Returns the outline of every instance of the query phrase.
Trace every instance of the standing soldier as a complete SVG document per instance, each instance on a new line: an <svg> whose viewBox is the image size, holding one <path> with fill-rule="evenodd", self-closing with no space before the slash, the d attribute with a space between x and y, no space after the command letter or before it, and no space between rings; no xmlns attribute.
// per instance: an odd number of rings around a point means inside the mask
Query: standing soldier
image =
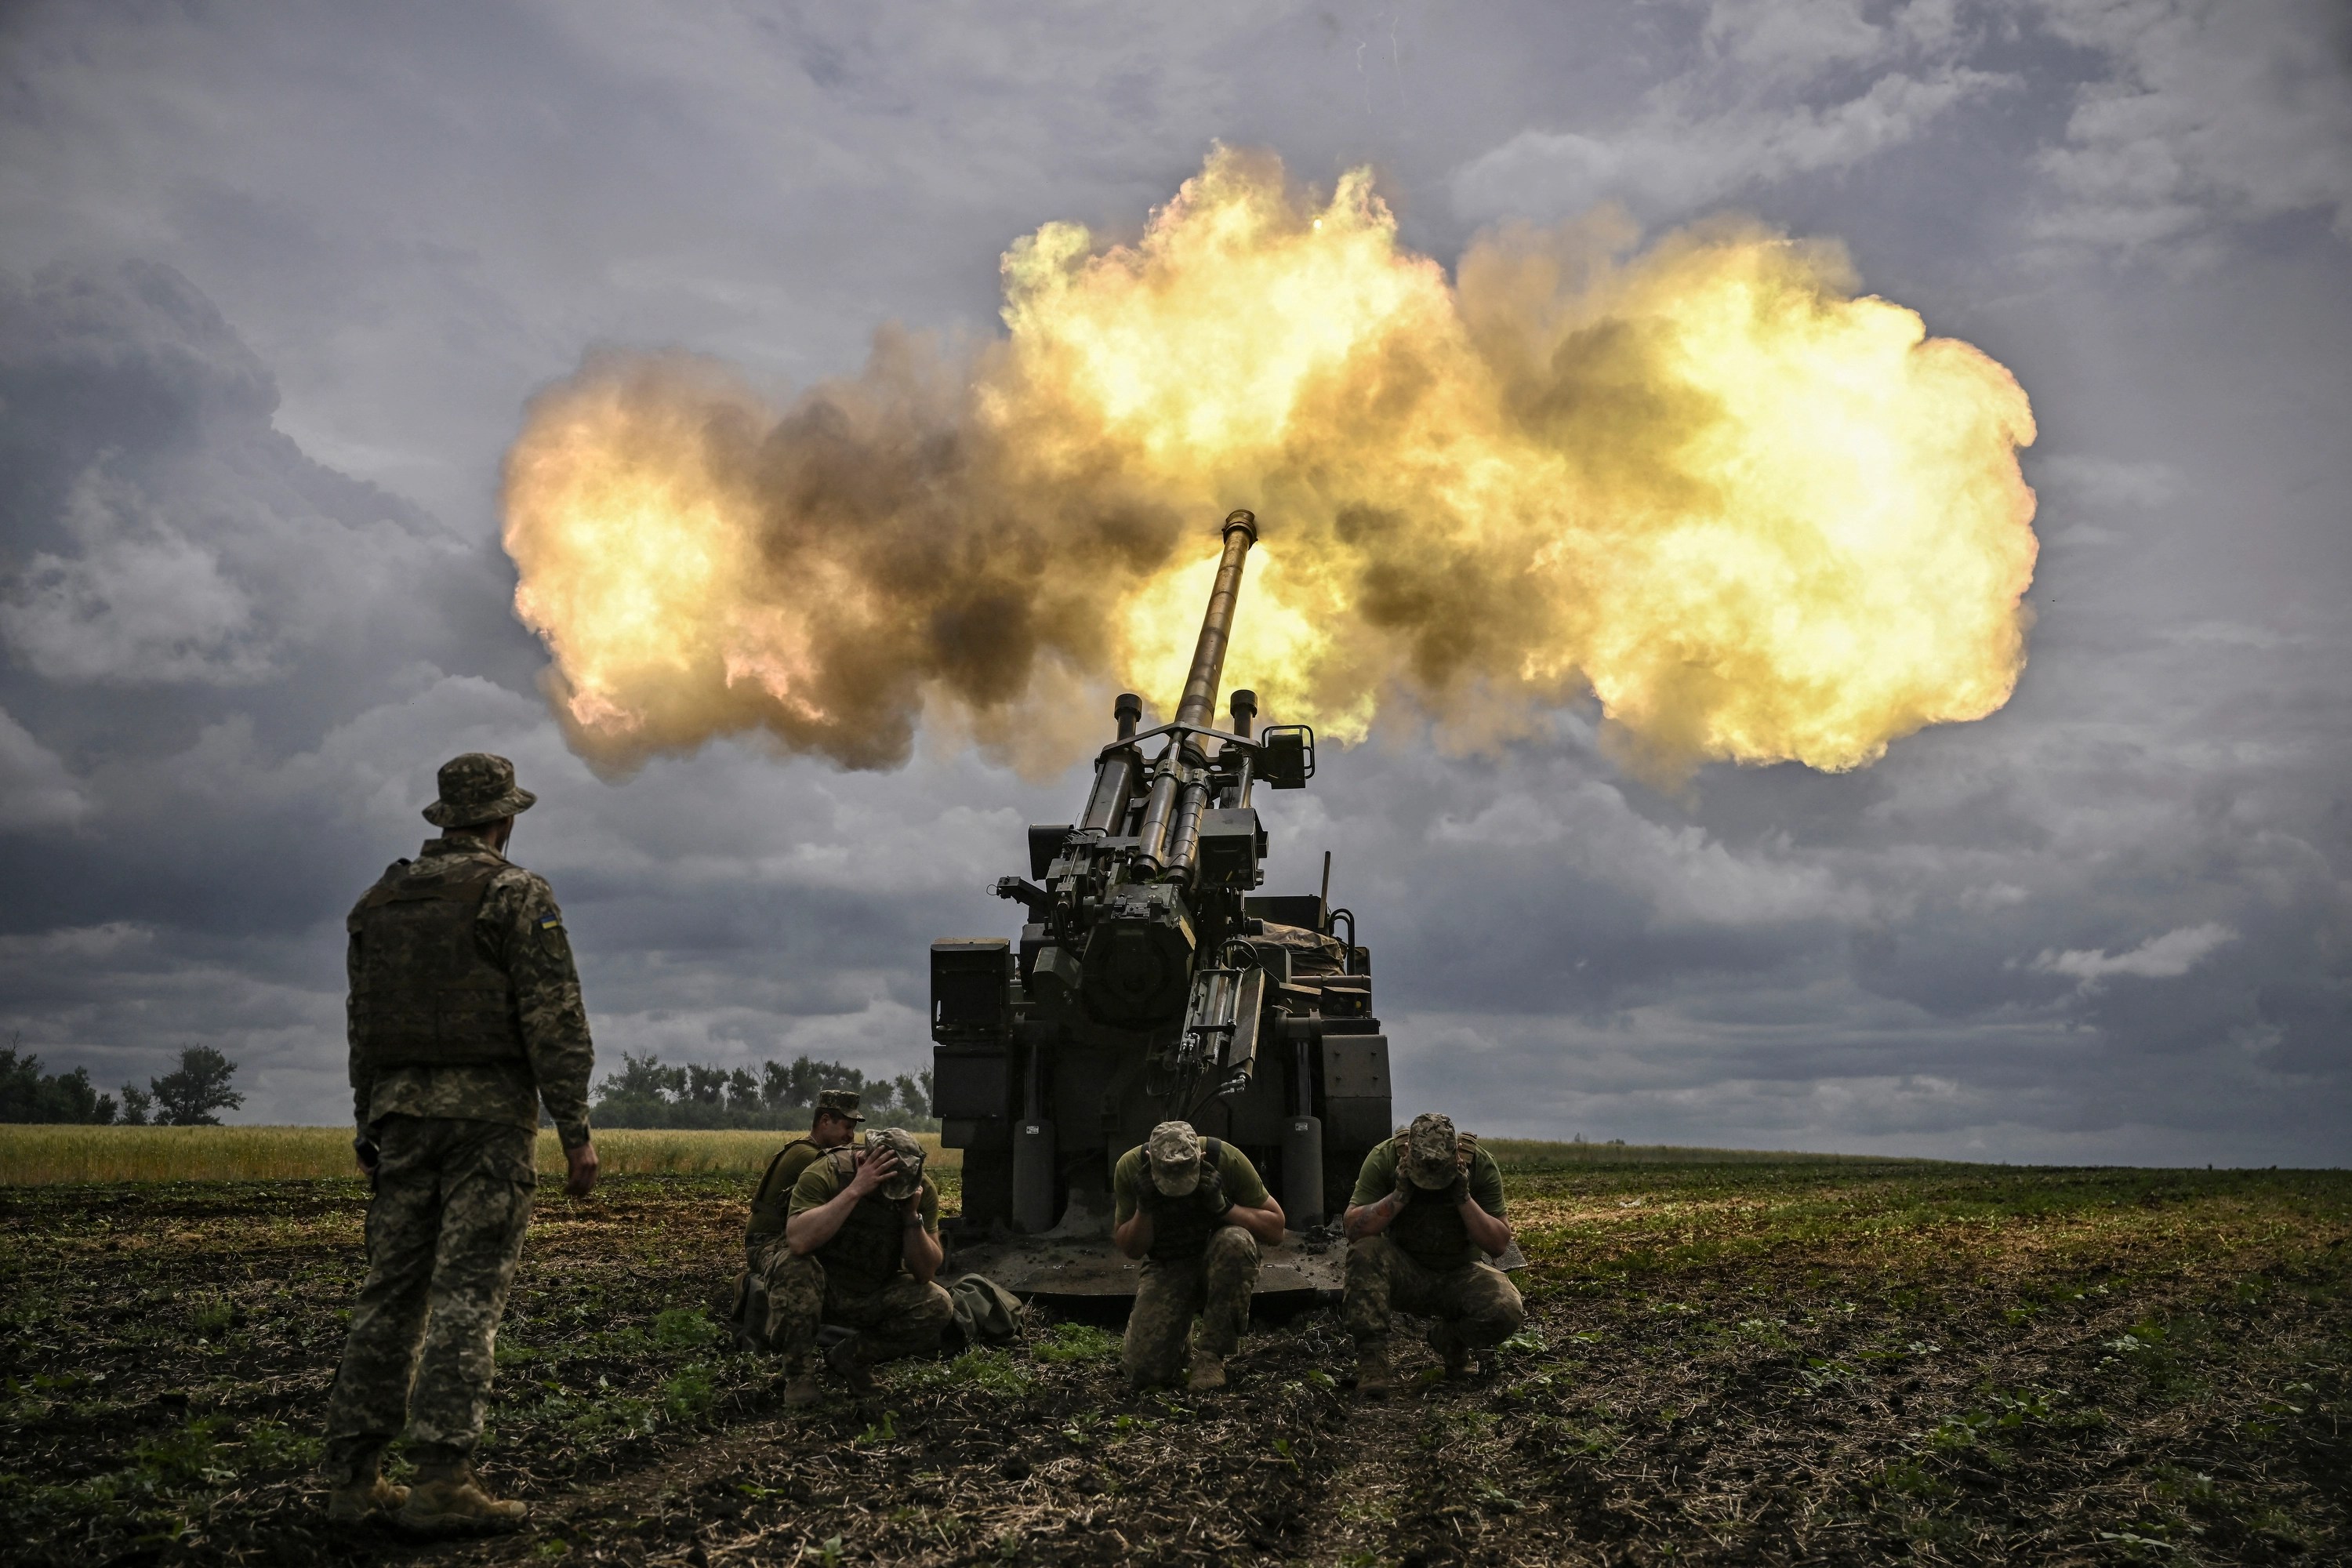
<svg viewBox="0 0 2352 1568"><path fill-rule="evenodd" d="M784 1240L790 1201L801 1174L827 1151L850 1144L863 1117L859 1091L827 1089L819 1092L808 1136L790 1142L773 1156L752 1199L746 1237L746 1269L738 1324L754 1348L770 1349L780 1327L773 1320L775 1275L791 1255Z"/></svg>
<svg viewBox="0 0 2352 1568"><path fill-rule="evenodd" d="M1507 1275L1487 1260L1507 1251L1513 1233L1505 1219L1501 1174L1494 1158L1441 1114L1423 1114L1367 1156L1343 1221L1349 1241L1342 1316L1358 1349L1358 1391L1367 1398L1383 1398L1391 1383L1388 1338L1392 1310L1433 1317L1427 1342L1443 1356L1449 1377L1465 1373L1472 1350L1486 1351L1517 1331L1526 1315L1522 1298Z"/></svg>
<svg viewBox="0 0 2352 1568"><path fill-rule="evenodd" d="M871 1393L873 1363L937 1350L954 1310L949 1294L933 1280L944 1257L938 1237L938 1189L923 1170L925 1152L913 1135L898 1128L871 1131L864 1147L835 1147L807 1164L793 1189L784 1232L787 1254L769 1275L771 1344L786 1357L791 1376L782 1396L788 1405L807 1405L822 1398L814 1366L820 1324L832 1323L858 1331L828 1352L825 1362L858 1394Z"/></svg>
<svg viewBox="0 0 2352 1568"><path fill-rule="evenodd" d="M439 799L423 813L443 834L425 842L417 859L395 862L348 916L348 1028L359 1162L374 1188L366 1224L369 1272L355 1306L326 1419L331 1519L347 1523L394 1512L402 1527L426 1533L513 1529L527 1509L488 1497L469 1471L493 1375L495 1335L531 1209L540 1105L554 1121L568 1160L567 1192L585 1197L598 1175L587 1112L593 1048L572 953L547 881L504 858L516 815L535 804L504 757L468 752L438 770ZM413 1492L381 1477L381 1457L404 1423L419 1474Z"/></svg>
<svg viewBox="0 0 2352 1568"><path fill-rule="evenodd" d="M1198 1345L1192 1349L1187 1384L1194 1391L1222 1390L1226 1384L1224 1360L1235 1352L1247 1314L1259 1261L1259 1243L1279 1244L1286 1217L1245 1153L1221 1139L1203 1139L1187 1122L1170 1121L1154 1127L1146 1144L1127 1152L1114 1166L1114 1243L1127 1257L1146 1258L1123 1342L1123 1363L1131 1388L1173 1384L1182 1367L1195 1314L1201 1322Z"/></svg>

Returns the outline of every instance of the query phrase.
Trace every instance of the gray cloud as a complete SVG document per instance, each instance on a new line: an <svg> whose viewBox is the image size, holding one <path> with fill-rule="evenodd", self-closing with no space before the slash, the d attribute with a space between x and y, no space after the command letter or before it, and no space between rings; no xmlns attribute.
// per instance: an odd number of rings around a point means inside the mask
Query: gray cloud
<svg viewBox="0 0 2352 1568"><path fill-rule="evenodd" d="M542 796L516 845L565 901L602 1045L734 1062L806 1049L896 1071L921 1061L925 943L1009 928L985 882L1019 865L1022 824L1068 818L1078 780L1023 781L927 724L905 770L856 776L730 742L607 785L562 747L493 543L495 465L526 396L599 342L678 346L728 357L779 389L854 367L883 321L986 333L1003 245L1050 216L1131 230L1216 138L1272 145L1311 177L1374 161L1414 243L1449 258L1486 217L1546 217L1598 195L1656 216L1732 203L1851 243L1867 282L2012 365L2036 402L2042 557L2032 658L2014 701L1989 721L1914 736L1865 773L1710 769L1672 797L1621 775L1574 705L1499 753L1445 755L1403 728L1327 757L1314 791L1268 799L1276 888L1308 887L1326 847L1375 958L1405 1099L1447 1105L1479 1130L2046 1159L2340 1163L2352 1150L2352 811L2342 408L2352 404L2352 249L2342 239L2342 35L2325 6L1551 6L1518 18L1402 6L1193 8L1162 16L1001 8L984 21L893 6L761 15L562 6L391 14L329 5L142 12L19 6L0 26L15 83L0 114L0 1031L108 1083L153 1073L179 1044L214 1043L245 1064L255 1120L340 1114L341 913L387 858L414 850L435 764L458 749L504 751ZM2224 246L2227 269L2108 268L2116 251L2191 258Z"/></svg>

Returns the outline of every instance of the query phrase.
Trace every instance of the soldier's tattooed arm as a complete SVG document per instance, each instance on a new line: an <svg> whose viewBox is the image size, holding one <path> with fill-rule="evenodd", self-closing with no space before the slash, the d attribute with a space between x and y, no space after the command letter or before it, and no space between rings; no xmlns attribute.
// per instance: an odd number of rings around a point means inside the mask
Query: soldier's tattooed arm
<svg viewBox="0 0 2352 1568"><path fill-rule="evenodd" d="M1352 1206L1346 1212L1343 1222L1344 1234L1351 1240L1378 1235L1385 1230L1406 1205L1406 1194L1401 1189L1391 1193L1376 1203Z"/></svg>

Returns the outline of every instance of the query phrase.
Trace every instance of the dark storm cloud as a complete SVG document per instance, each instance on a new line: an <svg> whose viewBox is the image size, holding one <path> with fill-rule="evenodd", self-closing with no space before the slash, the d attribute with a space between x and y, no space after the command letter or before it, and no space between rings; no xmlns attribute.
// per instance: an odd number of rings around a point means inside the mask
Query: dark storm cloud
<svg viewBox="0 0 2352 1568"><path fill-rule="evenodd" d="M1022 823L1068 818L1077 781L1023 782L929 730L904 772L854 777L728 745L605 785L564 751L535 689L539 652L510 619L490 497L524 399L600 342L690 348L800 384L854 366L881 323L988 331L1002 247L1048 217L1131 232L1217 139L1273 147L1308 178L1372 161L1412 243L1450 259L1477 225L1615 199L1654 225L1727 206L1850 241L1866 282L2011 364L2036 402L2042 554L2032 662L2013 703L1987 722L1915 736L1866 773L1711 769L1667 797L1618 773L1575 709L1500 756L1442 757L1401 732L1327 758L1314 791L1265 798L1276 889L1311 887L1324 848L1374 951L1404 1100L1444 1103L1480 1130L2040 1158L2341 1162L2352 1096L2352 844L2343 410L2352 406L2352 115L2342 9L2316 0L1854 4L1726 3L1486 13L1405 5L993 8L983 20L897 5L707 13L628 5L14 7L0 36L0 1031L112 1084L199 1040L247 1062L253 1118L339 1116L341 910L388 858L413 851L435 763L471 746L507 752L542 798L516 843L565 900L602 1045L735 1061L805 1050L902 1071L922 1059L926 942L1011 928L985 883L1019 865Z"/></svg>

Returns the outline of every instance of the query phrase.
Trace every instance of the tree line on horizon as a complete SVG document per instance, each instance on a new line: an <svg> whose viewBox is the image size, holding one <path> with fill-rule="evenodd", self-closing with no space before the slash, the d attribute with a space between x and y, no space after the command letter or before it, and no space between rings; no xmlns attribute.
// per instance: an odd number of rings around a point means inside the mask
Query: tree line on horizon
<svg viewBox="0 0 2352 1568"><path fill-rule="evenodd" d="M128 1082L121 1086L121 1100L97 1089L86 1067L55 1074L45 1072L38 1054L22 1052L20 1036L0 1049L0 1123L157 1126L219 1125L219 1111L241 1107L244 1096L230 1086L238 1066L213 1047L185 1047L173 1071L152 1079L143 1090Z"/></svg>
<svg viewBox="0 0 2352 1568"><path fill-rule="evenodd" d="M665 1065L656 1054L622 1052L622 1068L598 1083L591 1115L594 1126L620 1129L733 1129L797 1131L807 1129L818 1093L830 1089L857 1090L868 1126L895 1125L920 1132L940 1130L931 1111L932 1071L869 1079L861 1069L802 1055L787 1064L767 1059L756 1068L724 1068L706 1064Z"/></svg>

